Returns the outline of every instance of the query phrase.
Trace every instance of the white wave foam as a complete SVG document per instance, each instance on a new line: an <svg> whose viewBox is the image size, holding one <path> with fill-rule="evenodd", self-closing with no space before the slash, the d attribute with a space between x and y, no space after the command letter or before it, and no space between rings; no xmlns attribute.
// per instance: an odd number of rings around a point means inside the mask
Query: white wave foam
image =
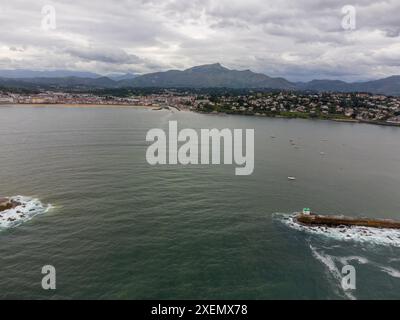
<svg viewBox="0 0 400 320"><path fill-rule="evenodd" d="M339 259L342 264L345 265L350 264L348 263L355 260L360 264L365 264L369 263L369 260L363 257L355 256L351 256L347 257L340 257Z"/></svg>
<svg viewBox="0 0 400 320"><path fill-rule="evenodd" d="M325 237L341 241L353 241L370 244L398 247L400 247L400 230L392 229L383 229L364 227L345 227L341 228L337 227L311 226L304 225L298 222L295 218L296 214L274 213L273 218L293 229L317 236ZM342 277L341 268L346 265L351 265L355 263L359 265L367 265L395 278L400 278L400 270L358 255L341 256L337 255L332 255L327 253L341 247L336 245L330 246L325 246L323 242L316 246L311 244L312 237L306 240L308 240L311 251L313 257L325 267L333 286L334 290L339 294L351 299L356 299L352 290L345 290L341 284ZM399 262L400 258L389 258L387 263ZM368 253L367 247L359 247L359 249Z"/></svg>
<svg viewBox="0 0 400 320"><path fill-rule="evenodd" d="M314 247L310 245L310 248L314 257L325 265L328 269L334 276L335 278L340 279L340 273L336 265L332 256L318 252Z"/></svg>
<svg viewBox="0 0 400 320"><path fill-rule="evenodd" d="M391 267L380 266L380 269L384 272L391 276L396 278L400 278L400 271L395 269Z"/></svg>
<svg viewBox="0 0 400 320"><path fill-rule="evenodd" d="M337 257L329 255L324 252L318 252L316 248L311 245L310 244L310 248L313 256L325 266L328 270L330 275L332 275L336 283L336 287L341 290L348 299L355 300L356 298L351 292L350 290L344 290L342 286L342 274L336 265L335 260L344 261L356 260L360 261L360 260L364 262L366 259L359 257ZM345 266L348 263L344 263Z"/></svg>
<svg viewBox="0 0 400 320"><path fill-rule="evenodd" d="M31 197L21 196L19 195L17 196L10 197L10 199L16 202L20 203L20 205L14 208L10 209L0 212L0 230L9 228L17 226L33 218L34 216L45 213L52 208L51 205L43 205L40 200Z"/></svg>
<svg viewBox="0 0 400 320"><path fill-rule="evenodd" d="M338 240L345 241L354 241L364 243L370 243L389 246L400 247L400 230L392 229L384 229L365 227L352 226L348 227L339 227L309 226L299 223L295 218L296 214L284 214L278 213L273 215L281 221L281 222L293 229L311 234L328 237Z"/></svg>

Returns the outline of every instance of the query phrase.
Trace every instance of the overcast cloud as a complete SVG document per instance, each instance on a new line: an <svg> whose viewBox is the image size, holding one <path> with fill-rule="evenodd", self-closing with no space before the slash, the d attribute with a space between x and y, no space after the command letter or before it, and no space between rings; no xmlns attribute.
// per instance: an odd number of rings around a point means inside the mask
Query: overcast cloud
<svg viewBox="0 0 400 320"><path fill-rule="evenodd" d="M183 69L196 65L219 62L232 69L248 69L274 76L281 76L293 81L320 78L359 80L379 78L400 73L400 0L361 0L356 2L337 0L241 0L113 0L71 1L65 0L43 1L0 0L0 69L20 68L42 70L64 69L96 72L103 74L119 72L145 73L170 69ZM53 5L56 11L56 29L45 31L41 27L43 5ZM356 7L356 30L346 30L342 28L342 8L345 4Z"/></svg>

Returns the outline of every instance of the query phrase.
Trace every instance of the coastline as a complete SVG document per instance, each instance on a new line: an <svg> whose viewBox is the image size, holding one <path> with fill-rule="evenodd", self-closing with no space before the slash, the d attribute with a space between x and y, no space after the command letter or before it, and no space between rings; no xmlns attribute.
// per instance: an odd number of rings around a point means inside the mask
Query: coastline
<svg viewBox="0 0 400 320"><path fill-rule="evenodd" d="M313 117L315 118L309 117L294 117L282 115L277 115L273 116L262 114L231 113L221 112L213 112L193 111L200 114L213 115L231 115L236 116L236 115L252 117L276 118L281 119L293 119L314 120L331 121L338 122L354 124L368 124L384 126L396 127L400 127L400 123L394 123L381 121L369 120L348 119L342 118L329 118Z"/></svg>

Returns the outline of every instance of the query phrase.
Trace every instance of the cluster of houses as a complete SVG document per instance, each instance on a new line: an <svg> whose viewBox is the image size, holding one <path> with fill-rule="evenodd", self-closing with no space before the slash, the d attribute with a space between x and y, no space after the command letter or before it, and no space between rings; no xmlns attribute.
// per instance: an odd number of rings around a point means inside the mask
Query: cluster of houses
<svg viewBox="0 0 400 320"><path fill-rule="evenodd" d="M396 123L400 124L400 97L390 97L382 95L376 95L361 93L321 93L317 94L313 93L281 92L274 92L270 93L257 93L246 95L213 97L213 101L209 100L204 100L194 107L200 111L263 115L270 116L305 117L315 117L345 119L354 120L385 121L391 123Z"/></svg>
<svg viewBox="0 0 400 320"><path fill-rule="evenodd" d="M56 92L48 91L35 94L27 94L4 92L0 92L0 104L56 104L109 105L122 105L163 107L170 106L182 108L188 108L193 105L196 98L194 95L178 95L168 92L157 94L144 95L125 97L120 97L109 95L97 95L89 93L74 93Z"/></svg>

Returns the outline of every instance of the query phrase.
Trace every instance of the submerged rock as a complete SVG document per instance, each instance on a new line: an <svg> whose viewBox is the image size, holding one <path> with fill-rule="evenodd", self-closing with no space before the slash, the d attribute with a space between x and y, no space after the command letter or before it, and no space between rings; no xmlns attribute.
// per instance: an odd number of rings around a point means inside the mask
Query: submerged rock
<svg viewBox="0 0 400 320"><path fill-rule="evenodd" d="M48 205L43 205L38 199L30 197L23 196L17 195L19 196L5 197L0 197L0 231L4 230L4 229L17 226L22 223L29 220L35 216L39 214L44 213L52 206Z"/></svg>
<svg viewBox="0 0 400 320"><path fill-rule="evenodd" d="M7 198L0 198L0 212L11 209L16 208L16 207L21 205L22 204L14 200Z"/></svg>
<svg viewBox="0 0 400 320"><path fill-rule="evenodd" d="M0 212L6 210L7 205L8 207L9 200L8 198L0 197Z"/></svg>

